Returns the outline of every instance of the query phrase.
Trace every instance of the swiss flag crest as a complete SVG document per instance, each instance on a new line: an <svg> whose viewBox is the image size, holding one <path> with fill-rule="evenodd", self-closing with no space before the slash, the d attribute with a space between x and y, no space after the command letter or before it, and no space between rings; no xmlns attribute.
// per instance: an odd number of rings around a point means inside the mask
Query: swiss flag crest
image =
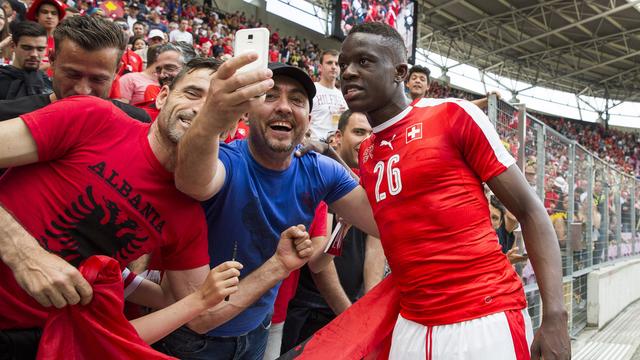
<svg viewBox="0 0 640 360"><path fill-rule="evenodd" d="M421 139L422 137L422 123L416 123L406 128L406 142L407 144L414 140Z"/></svg>

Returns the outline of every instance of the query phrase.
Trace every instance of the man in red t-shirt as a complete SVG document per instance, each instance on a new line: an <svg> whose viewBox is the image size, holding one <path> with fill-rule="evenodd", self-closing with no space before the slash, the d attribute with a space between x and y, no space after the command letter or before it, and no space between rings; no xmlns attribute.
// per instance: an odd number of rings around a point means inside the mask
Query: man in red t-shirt
<svg viewBox="0 0 640 360"><path fill-rule="evenodd" d="M360 150L360 175L380 231L380 237L400 295L400 312L394 329L389 359L424 358L438 360L457 353L457 359L489 358L494 359L568 359L571 353L563 297L561 263L558 242L545 210L504 148L491 124L479 108L464 100L423 99L411 104L405 95L403 83L407 74L406 51L402 37L392 28L382 23L364 23L353 28L343 44L339 62L342 72L342 90L351 111L366 112L374 134L362 143ZM482 192L484 181L521 223L528 251L539 281L544 311L540 329L533 340L521 281L502 253L489 219L487 200Z"/></svg>
<svg viewBox="0 0 640 360"><path fill-rule="evenodd" d="M172 171L174 166L176 145L201 107L210 85L210 77L219 64L212 59L200 59L189 63L170 86L163 87L156 101L161 110L158 120L152 124L137 123L110 103L93 97L77 96L66 98L40 110L0 123L0 141L5 149L0 157L0 168L11 167L0 180L0 257L0 306L4 309L0 316L0 331L6 334L16 329L42 328L51 305L58 307L91 302L92 290L74 267L92 255L107 255L117 260L122 268L141 255L153 252L160 257L154 260L165 273L173 297L182 301L169 312L157 313L133 324L142 338L149 343L155 342L183 324L201 315L211 319L213 314L205 311L233 292L235 301L253 302L260 289L267 289L291 271L305 263L310 252L311 241L304 230L294 226L284 232L273 261L243 280L241 287L237 287L240 264L234 261L224 263L210 272L206 237L207 231L203 210L198 203L175 189ZM213 315L222 323L240 312L241 307L227 305ZM193 296L191 284L200 284L204 284Z"/></svg>

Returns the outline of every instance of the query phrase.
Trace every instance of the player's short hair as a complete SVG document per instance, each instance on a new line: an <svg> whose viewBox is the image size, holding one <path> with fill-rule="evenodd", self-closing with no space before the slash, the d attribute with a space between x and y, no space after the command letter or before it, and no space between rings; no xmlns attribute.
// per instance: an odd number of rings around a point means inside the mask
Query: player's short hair
<svg viewBox="0 0 640 360"><path fill-rule="evenodd" d="M338 130L340 130L343 134L348 124L350 118L353 113L351 110L345 110L341 115L339 119L338 126Z"/></svg>
<svg viewBox="0 0 640 360"><path fill-rule="evenodd" d="M420 73L425 74L427 79L427 83L431 82L430 81L430 70L427 68L423 66L419 65L415 65L410 68L407 78L407 82L410 79L413 73Z"/></svg>
<svg viewBox="0 0 640 360"><path fill-rule="evenodd" d="M355 26L350 30L348 36L359 33L378 35L384 38L385 42L393 48L400 62L407 62L407 50L403 39L396 29L386 24L378 22L365 22L367 23L362 23Z"/></svg>
<svg viewBox="0 0 640 360"><path fill-rule="evenodd" d="M324 59L325 55L336 56L336 57L339 56L339 52L337 50L333 49L329 49L322 51L322 52L320 56L320 62L321 64L324 63Z"/></svg>
<svg viewBox="0 0 640 360"><path fill-rule="evenodd" d="M12 25L11 28L12 42L17 45L19 42L21 37L46 37L47 35L46 29L38 23L31 21L24 21L16 23L13 27Z"/></svg>
<svg viewBox="0 0 640 360"><path fill-rule="evenodd" d="M214 58L196 57L189 61L175 77L171 82L169 86L170 89L173 90L176 84L183 78L188 74L200 69L210 69L212 73L216 71L222 63L222 62Z"/></svg>
<svg viewBox="0 0 640 360"><path fill-rule="evenodd" d="M55 44L55 51L58 53L64 40L69 39L86 51L94 51L109 48L114 48L119 50L118 63L127 46L127 42L120 27L113 22L100 17L86 16L74 16L69 18L64 19L56 28L53 35Z"/></svg>

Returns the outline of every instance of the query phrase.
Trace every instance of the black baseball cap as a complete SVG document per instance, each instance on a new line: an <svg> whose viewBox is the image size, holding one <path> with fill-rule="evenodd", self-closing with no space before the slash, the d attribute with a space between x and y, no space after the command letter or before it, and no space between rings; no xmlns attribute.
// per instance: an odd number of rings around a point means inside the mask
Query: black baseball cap
<svg viewBox="0 0 640 360"><path fill-rule="evenodd" d="M279 75L286 76L292 78L300 83L305 91L308 97L310 109L309 110L311 111L313 103L313 99L316 93L316 88L314 83L307 73L300 68L288 65L278 62L272 62L268 64L268 68L272 70L274 76Z"/></svg>

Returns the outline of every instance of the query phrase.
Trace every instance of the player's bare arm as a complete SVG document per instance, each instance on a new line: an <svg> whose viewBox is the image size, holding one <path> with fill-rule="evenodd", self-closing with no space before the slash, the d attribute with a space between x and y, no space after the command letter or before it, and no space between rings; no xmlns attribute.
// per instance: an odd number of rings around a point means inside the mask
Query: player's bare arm
<svg viewBox="0 0 640 360"><path fill-rule="evenodd" d="M541 326L536 334L531 347L531 358L537 360L543 358L547 360L562 360L569 359L571 351L567 325L567 313L564 305L562 285L562 274L560 250L555 232L548 216L542 204L531 189L520 171L516 166L512 165L508 170L488 181L489 187L500 200L515 216L521 224L526 247L538 282L543 303L543 313Z"/></svg>
<svg viewBox="0 0 640 360"><path fill-rule="evenodd" d="M207 200L217 193L221 189L225 179L225 170L223 164L218 160L219 142L219 136L236 124L238 119L250 109L252 102L259 101L257 97L273 86L270 70L259 70L239 74L235 73L237 69L257 59L257 53L247 53L227 61L212 75L210 88L201 111L194 118L191 125L179 143L175 176L176 187L184 193L198 200Z"/></svg>
<svg viewBox="0 0 640 360"><path fill-rule="evenodd" d="M368 234L379 238L379 233L377 225L373 216L373 213L365 191L363 187L359 185L346 195L330 204L329 203L330 208L342 218L345 222L354 226Z"/></svg>
<svg viewBox="0 0 640 360"><path fill-rule="evenodd" d="M313 247L309 235L303 225L287 228L282 234L275 254L260 267L241 280L238 286L238 291L229 297L229 301L223 301L217 305L203 312L188 324L191 329L199 333L205 333L233 318L253 304L266 292L288 276L290 272L306 264L313 252ZM168 279L176 298L181 298L190 294L198 286L196 278L186 284L183 277L179 278L174 277Z"/></svg>

